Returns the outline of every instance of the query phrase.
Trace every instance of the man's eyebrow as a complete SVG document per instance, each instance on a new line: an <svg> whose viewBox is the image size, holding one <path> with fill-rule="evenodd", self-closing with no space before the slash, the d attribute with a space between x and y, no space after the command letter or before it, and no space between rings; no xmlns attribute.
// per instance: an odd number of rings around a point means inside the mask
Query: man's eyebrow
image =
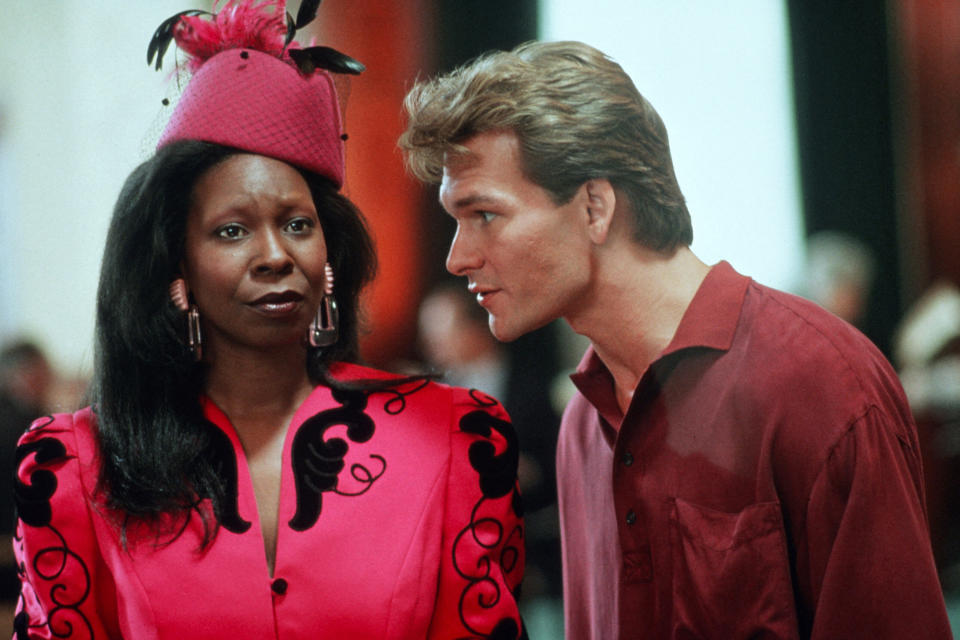
<svg viewBox="0 0 960 640"><path fill-rule="evenodd" d="M463 197L455 201L453 205L455 209L460 209L470 207L479 204L495 204L500 201L495 197L483 194L474 193Z"/></svg>

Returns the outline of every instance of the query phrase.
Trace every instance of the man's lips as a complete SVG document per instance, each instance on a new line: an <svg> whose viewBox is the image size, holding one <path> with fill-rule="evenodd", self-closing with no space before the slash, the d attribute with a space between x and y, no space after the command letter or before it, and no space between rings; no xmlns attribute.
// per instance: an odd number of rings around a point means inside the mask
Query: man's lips
<svg viewBox="0 0 960 640"><path fill-rule="evenodd" d="M476 296L476 299L479 304L486 307L486 304L493 295L501 290L492 287L473 284L468 286L468 291Z"/></svg>
<svg viewBox="0 0 960 640"><path fill-rule="evenodd" d="M269 315L284 315L292 312L296 310L302 302L304 298L301 294L293 291L285 291L281 292L272 292L264 295L254 300L248 304L258 310Z"/></svg>

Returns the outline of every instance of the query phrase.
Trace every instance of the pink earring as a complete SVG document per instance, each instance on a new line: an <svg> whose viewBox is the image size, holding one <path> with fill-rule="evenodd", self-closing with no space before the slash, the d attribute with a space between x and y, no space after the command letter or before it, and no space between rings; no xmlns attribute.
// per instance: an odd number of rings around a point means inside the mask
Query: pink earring
<svg viewBox="0 0 960 640"><path fill-rule="evenodd" d="M313 347L326 347L336 343L338 336L338 326L339 318L337 305L333 296L334 276L332 268L328 262L325 266L325 279L324 294L316 314L308 330L308 342Z"/></svg>
<svg viewBox="0 0 960 640"><path fill-rule="evenodd" d="M183 278L176 278L171 284L169 290L170 297L176 307L180 310L185 312L189 310L189 305L187 291L185 281Z"/></svg>
<svg viewBox="0 0 960 640"><path fill-rule="evenodd" d="M177 278L171 284L169 290L169 295L176 308L187 313L188 343L190 349L193 354L196 361L200 361L202 357L202 337L200 329L200 321L199 310L195 304L190 305L185 280L182 278Z"/></svg>

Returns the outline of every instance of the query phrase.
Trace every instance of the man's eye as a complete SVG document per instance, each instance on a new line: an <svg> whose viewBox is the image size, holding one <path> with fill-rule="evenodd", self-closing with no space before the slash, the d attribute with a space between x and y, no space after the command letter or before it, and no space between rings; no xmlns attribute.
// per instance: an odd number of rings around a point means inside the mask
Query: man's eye
<svg viewBox="0 0 960 640"><path fill-rule="evenodd" d="M491 212L487 211L480 211L479 214L483 219L484 222L489 223L495 218L495 214Z"/></svg>
<svg viewBox="0 0 960 640"><path fill-rule="evenodd" d="M228 239L236 239L245 235L246 231L243 227L237 224L228 224L221 227L217 230L217 236Z"/></svg>

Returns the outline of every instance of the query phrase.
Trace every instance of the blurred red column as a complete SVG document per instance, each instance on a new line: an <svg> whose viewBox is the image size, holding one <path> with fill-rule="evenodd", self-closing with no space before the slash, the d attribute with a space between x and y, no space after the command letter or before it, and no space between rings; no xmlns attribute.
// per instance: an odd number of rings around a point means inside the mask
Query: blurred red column
<svg viewBox="0 0 960 640"><path fill-rule="evenodd" d="M317 21L297 39L307 46L309 36L315 35L319 44L331 46L361 61L368 68L361 76L351 77L349 98L345 114L347 175L344 192L366 215L375 239L379 261L378 277L365 296L369 333L361 336L361 350L365 359L376 365L388 366L399 358L406 358L414 341L417 305L421 296L421 260L424 233L429 232L422 227L423 190L406 172L396 142L404 127L402 99L429 57L429 50L425 45L432 31L425 19L427 0L328 0L321 5ZM298 5L291 3L289 10L293 14Z"/></svg>
<svg viewBox="0 0 960 640"><path fill-rule="evenodd" d="M912 262L915 299L933 282L946 280L960 286L960 4L953 0L901 0L891 3L895 41L898 46L901 117L901 152L903 227L907 245L907 258ZM928 409L916 416L920 442L933 550L942 571L955 561L955 544L960 502L957 480L956 456L938 444L949 429L949 416Z"/></svg>
<svg viewBox="0 0 960 640"><path fill-rule="evenodd" d="M947 279L960 286L960 148L960 4L953 0L903 0L891 4L899 47L901 70L899 81L903 90L902 167L905 177L904 226L918 245L910 257L919 262L915 276L918 294L934 280Z"/></svg>

